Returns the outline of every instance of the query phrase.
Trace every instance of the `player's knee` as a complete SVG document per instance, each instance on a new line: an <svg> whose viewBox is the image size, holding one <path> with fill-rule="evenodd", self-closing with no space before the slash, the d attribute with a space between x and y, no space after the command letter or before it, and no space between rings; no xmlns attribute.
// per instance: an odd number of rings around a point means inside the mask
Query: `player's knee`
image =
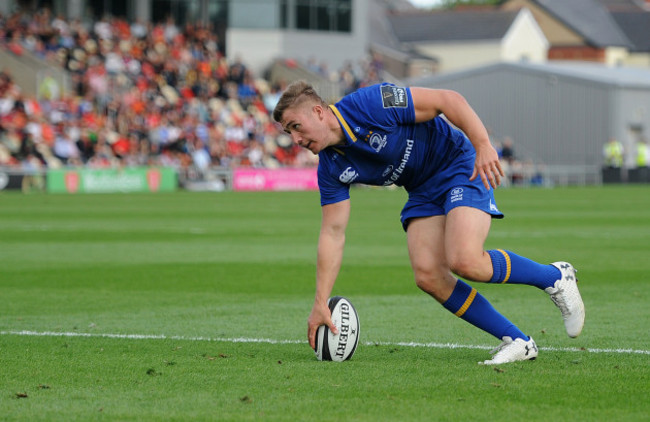
<svg viewBox="0 0 650 422"><path fill-rule="evenodd" d="M461 254L454 257L450 260L450 267L452 272L460 277L472 280L476 280L479 278L477 261L470 256Z"/></svg>
<svg viewBox="0 0 650 422"><path fill-rule="evenodd" d="M444 296L445 277L429 271L415 271L415 281L418 288L437 299L438 299Z"/></svg>
<svg viewBox="0 0 650 422"><path fill-rule="evenodd" d="M463 250L456 253L449 254L447 258L451 271L458 276L468 280L480 282L488 282L492 275L492 266L490 257L486 252L482 251L475 252Z"/></svg>

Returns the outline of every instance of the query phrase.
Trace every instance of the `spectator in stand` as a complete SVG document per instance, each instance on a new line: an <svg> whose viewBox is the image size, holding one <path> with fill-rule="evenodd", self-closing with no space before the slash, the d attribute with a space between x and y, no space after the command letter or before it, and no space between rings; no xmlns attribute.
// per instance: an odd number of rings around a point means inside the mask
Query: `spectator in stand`
<svg viewBox="0 0 650 422"><path fill-rule="evenodd" d="M511 137L505 137L501 148L500 155L501 158L511 164L515 159L514 151L513 142Z"/></svg>
<svg viewBox="0 0 650 422"><path fill-rule="evenodd" d="M513 142L511 137L506 136L501 143L498 150L498 153L501 165L505 175L503 185L508 186L518 184L521 182L521 164L515 160Z"/></svg>

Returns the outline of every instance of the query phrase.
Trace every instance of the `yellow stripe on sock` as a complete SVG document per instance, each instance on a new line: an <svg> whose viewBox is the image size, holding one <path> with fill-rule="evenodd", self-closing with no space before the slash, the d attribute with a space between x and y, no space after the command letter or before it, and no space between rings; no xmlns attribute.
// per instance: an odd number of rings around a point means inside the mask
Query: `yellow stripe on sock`
<svg viewBox="0 0 650 422"><path fill-rule="evenodd" d="M506 261L506 274L503 281L501 282L502 284L507 282L508 281L511 274L511 261L509 256L506 251L505 251L501 249L496 249L503 254Z"/></svg>
<svg viewBox="0 0 650 422"><path fill-rule="evenodd" d="M329 106L332 110L342 125L344 129L352 141L356 143L357 139L354 133L351 129L338 110L334 105L329 105Z"/></svg>
<svg viewBox="0 0 650 422"><path fill-rule="evenodd" d="M477 293L476 289L472 288L472 289L465 302L455 314L456 316L461 317L467 310L470 307L474 300Z"/></svg>

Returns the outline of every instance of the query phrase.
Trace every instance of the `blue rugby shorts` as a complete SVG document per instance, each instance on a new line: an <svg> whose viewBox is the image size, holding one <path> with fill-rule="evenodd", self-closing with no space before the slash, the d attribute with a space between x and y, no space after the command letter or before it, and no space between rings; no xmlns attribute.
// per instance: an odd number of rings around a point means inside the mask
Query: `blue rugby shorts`
<svg viewBox="0 0 650 422"><path fill-rule="evenodd" d="M420 186L409 192L409 198L402 210L400 218L404 230L406 231L410 220L414 218L441 215L446 215L453 209L460 206L465 206L480 209L495 218L504 218L503 214L497 207L493 189L487 190L479 176L472 181L468 180L473 171L474 159L455 162Z"/></svg>

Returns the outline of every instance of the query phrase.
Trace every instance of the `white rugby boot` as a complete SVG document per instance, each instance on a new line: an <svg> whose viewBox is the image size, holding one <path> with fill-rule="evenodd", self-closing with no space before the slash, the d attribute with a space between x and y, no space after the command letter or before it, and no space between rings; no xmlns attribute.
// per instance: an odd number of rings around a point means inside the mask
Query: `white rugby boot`
<svg viewBox="0 0 650 422"><path fill-rule="evenodd" d="M567 333L570 337L575 338L580 334L584 326L585 314L585 309L584 304L577 286L577 271L569 262L556 262L551 264L560 270L562 275L560 279L556 281L553 287L546 288L545 292L549 294L551 299L560 310L562 315Z"/></svg>
<svg viewBox="0 0 650 422"><path fill-rule="evenodd" d="M528 341L518 338L513 341L511 337L507 336L503 336L501 345L491 351L493 355L492 359L479 362L479 364L490 365L497 365L501 364L527 360L534 360L538 354L538 349L534 341L531 336Z"/></svg>

